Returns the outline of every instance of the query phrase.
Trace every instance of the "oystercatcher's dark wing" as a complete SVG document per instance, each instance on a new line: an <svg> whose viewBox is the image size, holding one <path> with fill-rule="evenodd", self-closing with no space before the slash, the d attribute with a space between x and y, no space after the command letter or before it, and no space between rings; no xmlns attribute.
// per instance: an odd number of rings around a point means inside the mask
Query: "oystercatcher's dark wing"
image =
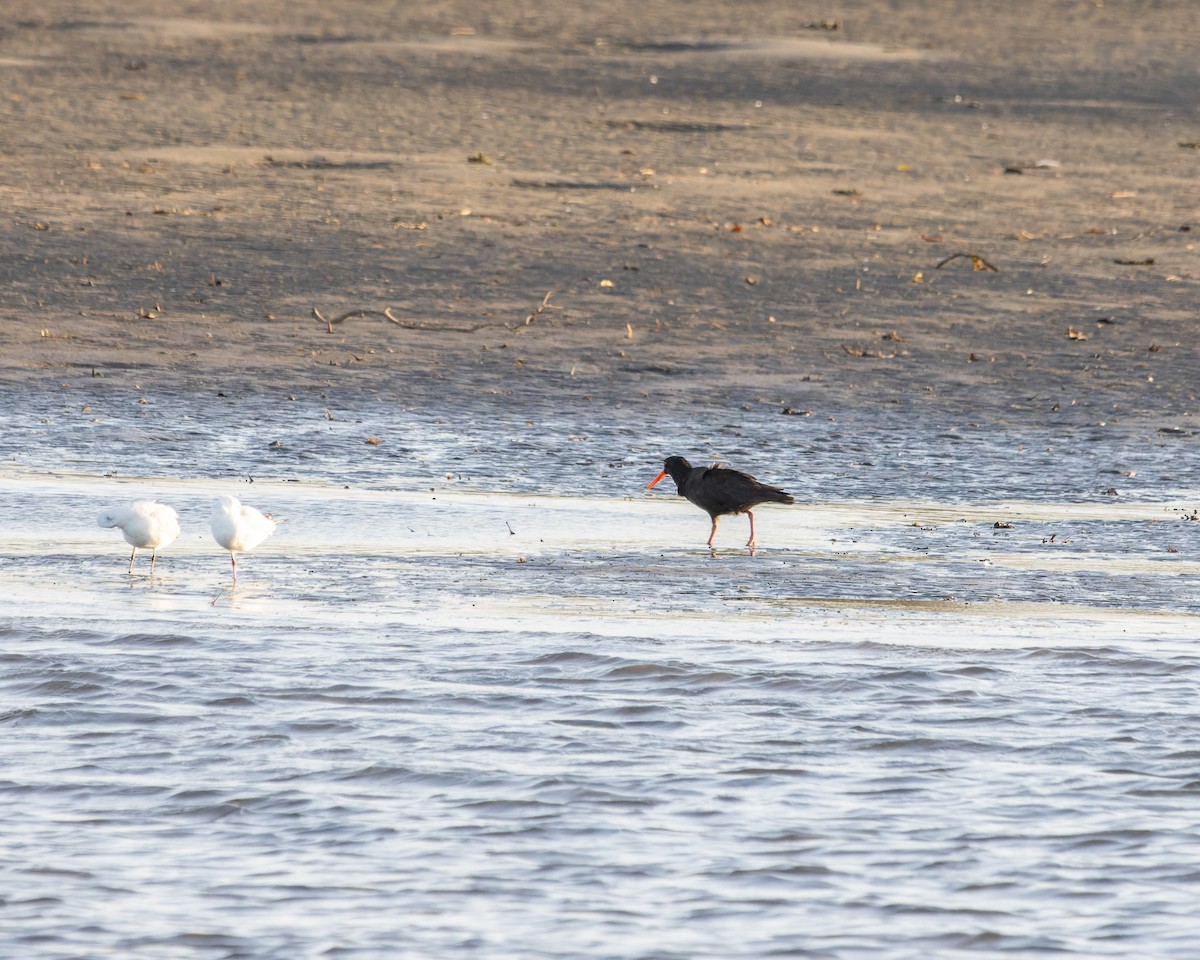
<svg viewBox="0 0 1200 960"><path fill-rule="evenodd" d="M741 471L719 467L710 467L692 473L684 496L713 516L743 512L765 502L794 503L794 498L781 489L761 483L751 476Z"/></svg>

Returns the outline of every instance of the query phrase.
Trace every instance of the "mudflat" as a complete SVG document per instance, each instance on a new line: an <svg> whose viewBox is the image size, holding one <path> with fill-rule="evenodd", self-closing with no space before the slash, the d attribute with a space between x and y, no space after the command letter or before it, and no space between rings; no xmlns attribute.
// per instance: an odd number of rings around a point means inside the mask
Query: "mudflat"
<svg viewBox="0 0 1200 960"><path fill-rule="evenodd" d="M0 389L14 401L91 377L181 396L221 391L270 396L337 390L426 401L532 395L585 405L626 400L714 407L759 402L801 413L828 403L961 410L985 422L1137 423L1186 430L1195 414L1200 162L1200 24L1193 4L892 2L853 0L822 5L607 1L586 5L438 3L434 4L51 2L10 6L0 22L0 204Z"/></svg>

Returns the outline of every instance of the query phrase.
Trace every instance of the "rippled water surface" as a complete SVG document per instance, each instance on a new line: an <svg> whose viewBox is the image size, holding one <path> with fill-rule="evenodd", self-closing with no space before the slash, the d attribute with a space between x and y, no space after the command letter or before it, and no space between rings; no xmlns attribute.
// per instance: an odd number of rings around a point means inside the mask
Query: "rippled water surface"
<svg viewBox="0 0 1200 960"><path fill-rule="evenodd" d="M32 416L9 413L0 488L2 898L0 939L7 957L262 958L717 958L785 956L883 960L966 956L1192 958L1200 878L1197 535L1177 437L1084 431L1056 438L884 420L869 425L784 417L702 428L668 414L614 412L598 430L545 411L495 412L486 423L299 405L290 425L268 417L239 429L213 415L181 427L167 416L46 406ZM744 518L723 519L714 557L703 548L708 519L672 494L642 494L664 452L726 457L802 494L801 505L758 512L759 554L746 554ZM148 578L143 558L131 577L119 533L94 526L102 505L153 495L178 507L185 531ZM209 503L228 491L289 521L241 563L238 588L206 529Z"/></svg>

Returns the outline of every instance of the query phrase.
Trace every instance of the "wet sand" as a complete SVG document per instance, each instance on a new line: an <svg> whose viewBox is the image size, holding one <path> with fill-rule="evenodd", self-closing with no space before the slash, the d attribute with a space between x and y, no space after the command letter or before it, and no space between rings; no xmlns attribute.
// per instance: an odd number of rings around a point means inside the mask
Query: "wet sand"
<svg viewBox="0 0 1200 960"><path fill-rule="evenodd" d="M111 618L185 632L235 616L256 636L293 623L328 629L452 631L457 635L643 637L669 644L701 641L797 644L842 641L981 651L1150 644L1157 656L1191 651L1196 620L1195 606L1178 601L1179 584L1195 577L1200 565L1165 550L1168 544L1189 544L1191 531L1166 504L997 503L953 508L932 502L838 503L758 510L759 550L747 552L745 518L725 518L711 554L702 547L709 528L705 516L673 495L636 500L468 492L379 490L265 481L215 488L211 482L31 475L1 479L4 560L0 580L10 618L83 629ZM160 552L153 577L145 550L127 575L128 548L117 531L80 524L97 503L122 503L150 490L179 511L183 534ZM213 493L233 492L287 520L267 542L239 559L240 583L232 590L228 558L207 533L208 508ZM59 507L53 517L44 508L49 498Z"/></svg>
<svg viewBox="0 0 1200 960"><path fill-rule="evenodd" d="M808 10L775 3L736 15L727 4L605 2L577 12L524 5L262 3L228 6L140 3L47 3L0 24L5 230L0 233L0 385L10 406L81 386L176 398L371 398L487 417L498 404L536 402L601 411L631 401L732 417L746 404L802 413L893 407L917 417L964 416L988 426L1123 424L1188 431L1195 413L1195 359L1188 326L1198 299L1196 165L1199 27L1190 4L1008 4L844 2ZM330 318L361 308L392 313L350 318L329 331L312 310Z"/></svg>

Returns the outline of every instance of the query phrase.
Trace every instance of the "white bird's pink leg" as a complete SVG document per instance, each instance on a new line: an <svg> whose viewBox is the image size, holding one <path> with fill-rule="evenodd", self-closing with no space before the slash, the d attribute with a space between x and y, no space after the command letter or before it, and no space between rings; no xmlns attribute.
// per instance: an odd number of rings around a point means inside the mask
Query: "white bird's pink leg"
<svg viewBox="0 0 1200 960"><path fill-rule="evenodd" d="M128 572L132 574L137 547L135 546L132 551L131 556Z"/></svg>

